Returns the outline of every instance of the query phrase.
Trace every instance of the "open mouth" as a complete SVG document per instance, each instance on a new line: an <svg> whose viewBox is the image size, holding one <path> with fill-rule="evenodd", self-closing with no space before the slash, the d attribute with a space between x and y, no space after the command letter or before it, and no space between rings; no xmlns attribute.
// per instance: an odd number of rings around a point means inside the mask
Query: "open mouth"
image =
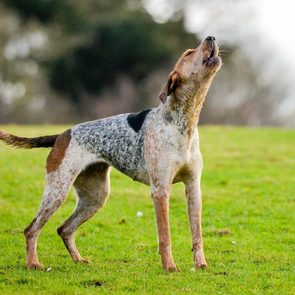
<svg viewBox="0 0 295 295"><path fill-rule="evenodd" d="M206 59L203 60L203 64L208 65L210 65L212 62L215 56L216 57L218 54L217 45L216 47L215 43L209 55Z"/></svg>

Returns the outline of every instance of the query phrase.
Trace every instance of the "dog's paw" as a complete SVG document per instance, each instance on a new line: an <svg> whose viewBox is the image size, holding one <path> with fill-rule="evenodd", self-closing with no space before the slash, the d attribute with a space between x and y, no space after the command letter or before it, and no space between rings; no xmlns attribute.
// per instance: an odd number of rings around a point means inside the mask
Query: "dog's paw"
<svg viewBox="0 0 295 295"><path fill-rule="evenodd" d="M89 264L89 265L92 264L91 261L83 258L79 258L81 259L74 261L77 263L82 264L86 264L84 265Z"/></svg>
<svg viewBox="0 0 295 295"><path fill-rule="evenodd" d="M168 270L166 271L171 272L180 272L180 269L179 268L175 266L176 267L172 267L168 268Z"/></svg>
<svg viewBox="0 0 295 295"><path fill-rule="evenodd" d="M171 265L173 266L169 266L163 267L163 270L166 272L180 272L180 269L175 265Z"/></svg>
<svg viewBox="0 0 295 295"><path fill-rule="evenodd" d="M206 262L204 254L202 250L200 251L196 251L194 254L194 262L195 260L194 266L196 270L199 269L203 269L207 268L207 262Z"/></svg>
<svg viewBox="0 0 295 295"><path fill-rule="evenodd" d="M29 263L31 264L27 264L27 268L33 270L38 270L43 271L45 269L43 265L44 264L38 263Z"/></svg>
<svg viewBox="0 0 295 295"><path fill-rule="evenodd" d="M208 267L208 266L205 260L201 261L195 263L195 267L196 271L198 269L204 269Z"/></svg>

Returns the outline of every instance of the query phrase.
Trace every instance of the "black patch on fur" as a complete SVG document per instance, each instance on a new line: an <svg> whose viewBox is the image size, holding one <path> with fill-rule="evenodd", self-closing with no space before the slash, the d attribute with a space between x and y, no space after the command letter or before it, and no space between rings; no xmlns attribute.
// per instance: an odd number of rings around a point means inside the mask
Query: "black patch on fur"
<svg viewBox="0 0 295 295"><path fill-rule="evenodd" d="M141 128L143 124L146 117L151 110L152 109L147 109L137 113L132 113L127 116L127 120L130 127L136 132L138 132Z"/></svg>

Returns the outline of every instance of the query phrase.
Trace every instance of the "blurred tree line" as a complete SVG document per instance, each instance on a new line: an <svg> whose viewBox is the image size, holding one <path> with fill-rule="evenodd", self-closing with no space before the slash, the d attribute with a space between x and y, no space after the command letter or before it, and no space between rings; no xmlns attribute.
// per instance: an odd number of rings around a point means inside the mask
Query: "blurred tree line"
<svg viewBox="0 0 295 295"><path fill-rule="evenodd" d="M216 34L217 40L221 43L223 66L211 87L199 123L295 126L294 111L285 105L288 97L292 99L294 92L290 86L290 79L276 73L284 73L284 63L267 58L273 55L273 48L263 41L262 36L255 32L255 24L249 23L249 17L253 16L253 3L246 1L223 0L221 6L219 0L95 0L0 0L0 123L70 123L94 119L124 112L136 111L159 104L158 95L166 80L168 74L179 56L185 49L197 46L200 40L199 35Z"/></svg>
<svg viewBox="0 0 295 295"><path fill-rule="evenodd" d="M145 10L140 0L45 0L0 0L0 40L2 53L0 59L1 72L0 77L0 122L32 123L39 122L66 122L90 119L125 111L136 110L152 104L158 105L157 96L172 65L183 50L197 45L196 36L185 31L181 14L173 21L169 21L163 24L156 23Z"/></svg>

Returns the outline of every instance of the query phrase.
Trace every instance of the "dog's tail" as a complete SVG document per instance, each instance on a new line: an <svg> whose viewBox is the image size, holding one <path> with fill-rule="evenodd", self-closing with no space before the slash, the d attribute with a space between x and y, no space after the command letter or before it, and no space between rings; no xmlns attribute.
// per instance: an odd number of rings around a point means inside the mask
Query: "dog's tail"
<svg viewBox="0 0 295 295"><path fill-rule="evenodd" d="M56 140L59 135L41 136L43 137L30 138L20 137L6 133L2 131L0 131L0 141L2 141L9 145L19 148L31 149L34 148L48 148L53 147L54 144Z"/></svg>

